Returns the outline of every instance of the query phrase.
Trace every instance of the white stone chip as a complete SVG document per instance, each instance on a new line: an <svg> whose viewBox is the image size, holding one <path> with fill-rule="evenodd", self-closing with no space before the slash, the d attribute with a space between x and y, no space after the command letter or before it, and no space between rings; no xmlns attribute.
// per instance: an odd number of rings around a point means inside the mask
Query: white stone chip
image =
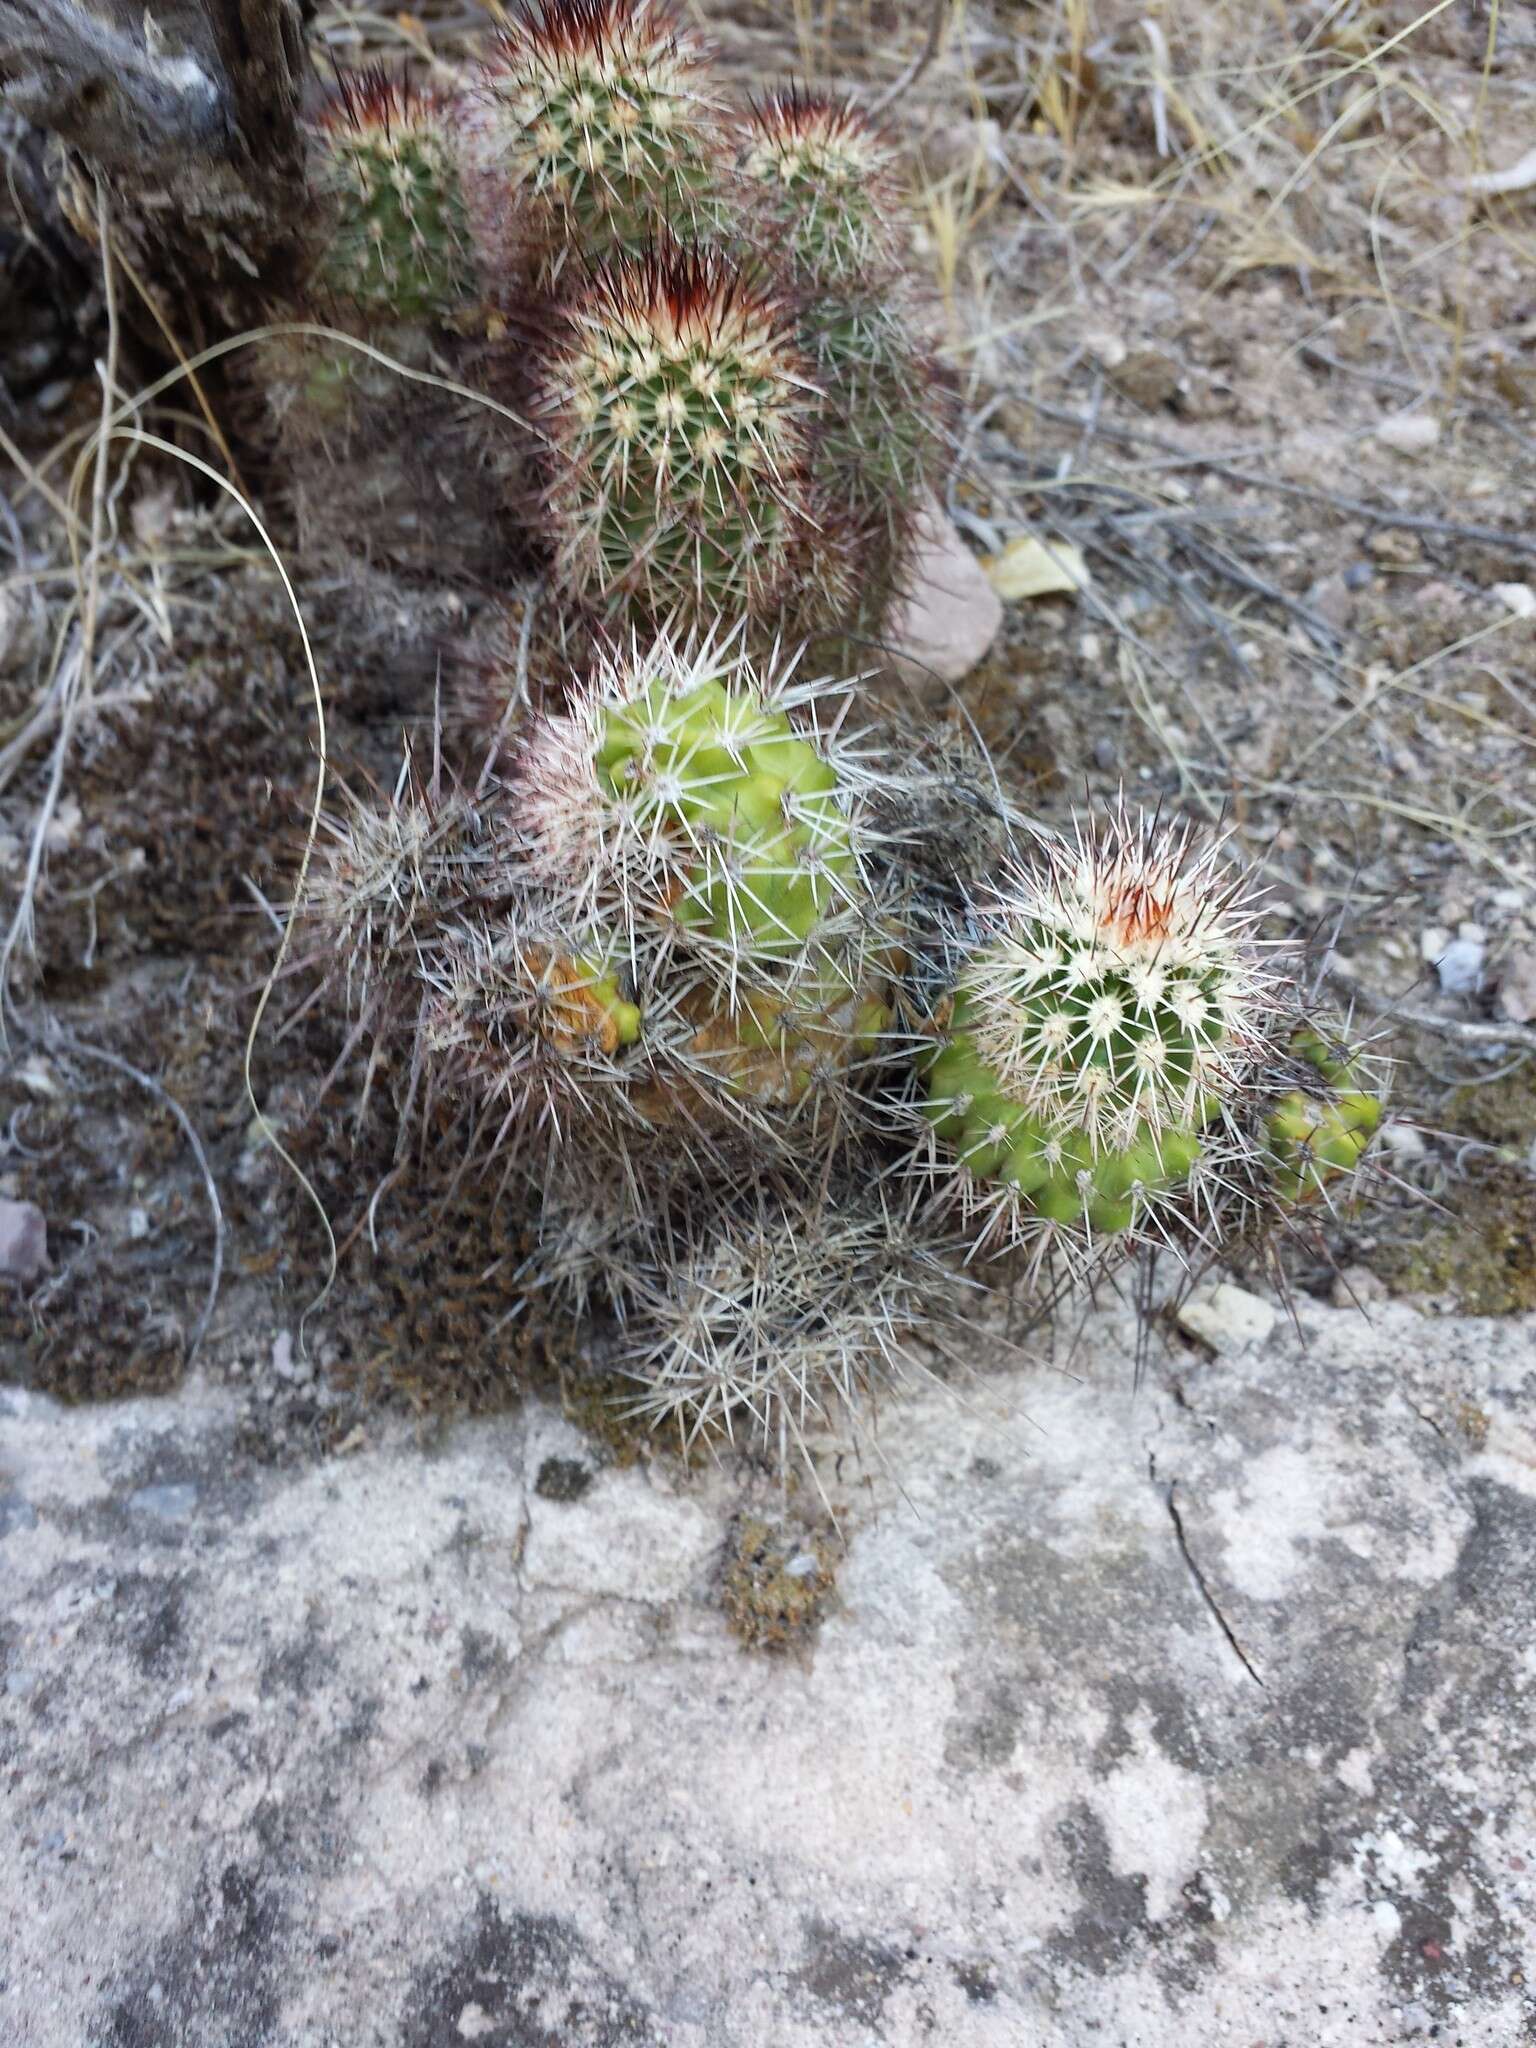
<svg viewBox="0 0 1536 2048"><path fill-rule="evenodd" d="M1178 1309L1178 1324L1224 1358L1238 1357L1265 1341L1271 1335L1277 1319L1277 1310L1268 1302L1226 1282L1199 1289Z"/></svg>

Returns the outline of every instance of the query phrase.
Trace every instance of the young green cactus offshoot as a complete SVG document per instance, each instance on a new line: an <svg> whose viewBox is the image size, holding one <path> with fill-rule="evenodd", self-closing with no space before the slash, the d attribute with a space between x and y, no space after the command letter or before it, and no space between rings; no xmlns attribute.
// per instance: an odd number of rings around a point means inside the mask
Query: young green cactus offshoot
<svg viewBox="0 0 1536 2048"><path fill-rule="evenodd" d="M981 919L982 941L963 963L952 992L943 1045L927 1068L925 1112L932 1126L1017 1236L1046 1225L1091 1239L1131 1232L1186 1182L1202 1153L1202 1132L1239 1098L1265 1027L1269 986L1250 934L1254 912L1211 844L1197 850L1189 829L1132 818L1123 807L1104 830L1078 828L1074 841L1052 846L1044 863L1014 871Z"/></svg>
<svg viewBox="0 0 1536 2048"><path fill-rule="evenodd" d="M475 297L475 269L447 102L377 68L339 77L336 96L322 113L313 132L317 189L325 208L315 274L322 289L366 314L391 323L447 321Z"/></svg>
<svg viewBox="0 0 1536 2048"><path fill-rule="evenodd" d="M483 148L487 164L510 182L514 203L531 237L533 282L550 284L573 257L584 265L641 252L664 233L681 244L709 238L722 219L715 107L705 88L705 49L670 0L540 0L504 29L484 76L486 118Z"/></svg>
<svg viewBox="0 0 1536 2048"><path fill-rule="evenodd" d="M1359 1057L1326 1040L1309 1024L1294 1032L1290 1050L1298 1063L1317 1077L1285 1093L1269 1113L1265 1134L1273 1194L1287 1208L1323 1195L1328 1187L1356 1169L1382 1121L1381 1097L1363 1088Z"/></svg>
<svg viewBox="0 0 1536 2048"><path fill-rule="evenodd" d="M569 594L604 618L631 616L708 631L721 619L751 622L759 637L778 628L784 608L836 610L847 568L819 515L810 470L814 394L789 311L775 294L720 256L670 251L625 261L593 278L573 303L545 371L538 412L547 444L545 505L558 580Z"/></svg>

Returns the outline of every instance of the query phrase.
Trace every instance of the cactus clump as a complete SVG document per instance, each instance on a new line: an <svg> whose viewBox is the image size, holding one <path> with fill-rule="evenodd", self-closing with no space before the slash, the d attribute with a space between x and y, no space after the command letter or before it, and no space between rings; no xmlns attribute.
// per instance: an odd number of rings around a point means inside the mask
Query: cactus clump
<svg viewBox="0 0 1536 2048"><path fill-rule="evenodd" d="M1237 1101L1262 1035L1267 985L1251 940L1252 909L1220 872L1214 844L1196 854L1189 831L1133 819L1122 809L1107 829L1052 848L1044 864L1015 871L981 920L984 940L964 961L950 997L943 1044L927 1067L925 1109L930 1124L977 1181L994 1184L1022 1218L1102 1236L1130 1231L1146 1210L1187 1180L1203 1152L1202 1132Z"/></svg>
<svg viewBox="0 0 1536 2048"><path fill-rule="evenodd" d="M503 30L483 80L487 115L483 152L507 184L533 242L534 276L550 283L573 254L586 264L639 253L664 233L683 243L705 238L721 218L715 108L705 89L705 50L669 0L542 0Z"/></svg>
<svg viewBox="0 0 1536 2048"><path fill-rule="evenodd" d="M1287 1090L1270 1110L1265 1128L1270 1184L1275 1198L1286 1208L1320 1197L1328 1186L1356 1170L1381 1122L1382 1106L1380 1096L1362 1087L1359 1056L1331 1044L1314 1027L1302 1026L1293 1034L1291 1052L1306 1075L1302 1085Z"/></svg>
<svg viewBox="0 0 1536 2048"><path fill-rule="evenodd" d="M389 804L340 816L310 887L331 972L364 1029L412 1052L380 1063L436 1135L456 1129L543 1211L519 1286L616 1319L638 1419L787 1458L815 1428L901 1376L907 1331L938 1314L957 1258L950 1207L982 1223L974 1251L1023 1247L1035 1282L1087 1279L1106 1255L1260 1242L1357 1164L1381 1116L1352 1056L1325 1043L1263 965L1253 902L1215 844L1125 810L1024 862L1011 854L1021 819L995 770L922 733L893 777L844 732L850 684L799 682L777 645L807 638L847 676L842 650L876 635L917 561L946 425L940 382L902 263L906 238L894 147L850 103L794 88L760 101L733 134L671 0L522 0L476 88L453 109L373 74L346 83L314 135L322 198L310 284L327 321L431 377L398 379L376 359L288 349L269 358L286 437L322 482L310 533L387 543L395 559L466 562L465 525L500 546L516 524L527 585L490 636L457 733L479 747L474 793L424 794L408 775ZM871 1197L917 1167L896 1217ZM464 379L489 403L466 425Z"/></svg>
<svg viewBox="0 0 1536 2048"><path fill-rule="evenodd" d="M626 261L594 278L568 311L563 338L546 366L539 413L547 446L546 512L556 552L555 574L569 594L605 618L635 612L655 623L676 619L706 627L724 618L776 625L785 605L835 604L843 574L817 513L810 463L815 394L783 300L722 257L675 251Z"/></svg>
<svg viewBox="0 0 1536 2048"><path fill-rule="evenodd" d="M475 293L475 268L447 101L374 69L339 78L336 95L313 129L317 190L325 209L316 266L318 284L333 297L392 324L450 319Z"/></svg>

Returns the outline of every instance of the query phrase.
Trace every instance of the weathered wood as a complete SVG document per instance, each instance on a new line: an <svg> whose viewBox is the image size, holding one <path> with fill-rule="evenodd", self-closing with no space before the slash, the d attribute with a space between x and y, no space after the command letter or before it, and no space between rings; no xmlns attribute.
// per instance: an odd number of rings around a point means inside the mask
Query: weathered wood
<svg viewBox="0 0 1536 2048"><path fill-rule="evenodd" d="M303 221L304 195L299 109L306 60L298 0L158 0L152 13L127 0L0 0L0 95L29 121L59 138L87 169L105 177L118 203L113 211L136 246L181 336L195 343L257 315L267 294L284 283Z"/></svg>

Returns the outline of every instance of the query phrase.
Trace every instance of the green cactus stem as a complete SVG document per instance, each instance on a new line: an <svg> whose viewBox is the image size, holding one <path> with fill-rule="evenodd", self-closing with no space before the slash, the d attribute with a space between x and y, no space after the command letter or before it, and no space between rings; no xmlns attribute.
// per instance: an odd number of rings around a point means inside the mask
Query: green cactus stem
<svg viewBox="0 0 1536 2048"><path fill-rule="evenodd" d="M810 471L815 394L784 303L723 258L671 251L624 263L592 280L572 307L545 370L539 414L547 442L545 503L558 578L570 595L604 617L634 616L691 630L746 618L761 634L781 628L785 606L833 606L843 590L844 565L820 518Z"/></svg>
<svg viewBox="0 0 1536 2048"><path fill-rule="evenodd" d="M858 286L866 289L899 265L903 201L895 171L895 147L851 101L790 86L773 93L754 105L738 157L739 173L761 229L791 261L804 280L815 288Z"/></svg>
<svg viewBox="0 0 1536 2048"><path fill-rule="evenodd" d="M1273 1193L1288 1207L1317 1198L1332 1183L1356 1170L1380 1124L1383 1112L1380 1097L1360 1086L1359 1058L1327 1042L1313 1027L1303 1026L1293 1036L1291 1050L1299 1062L1313 1070L1318 1081L1287 1091L1273 1107L1265 1127Z"/></svg>
<svg viewBox="0 0 1536 2048"><path fill-rule="evenodd" d="M669 0L541 0L502 32L484 76L487 159L499 167L531 240L536 280L550 283L574 254L583 265L642 252L664 233L682 244L710 238L723 216L716 109L705 88L705 48Z"/></svg>
<svg viewBox="0 0 1536 2048"><path fill-rule="evenodd" d="M982 922L986 936L962 963L944 1026L944 1043L927 1064L924 1110L929 1123L973 1178L1005 1190L1023 1215L1104 1235L1133 1230L1146 1203L1177 1189L1201 1158L1205 1129L1239 1098L1260 1026L1267 987L1248 934L1252 913L1219 869L1214 845L1196 855L1189 832L1134 819L1122 808L1107 830L1054 846L1045 865L1011 874Z"/></svg>
<svg viewBox="0 0 1536 2048"><path fill-rule="evenodd" d="M336 95L313 129L317 190L325 208L316 263L316 281L322 290L368 314L393 322L447 321L475 296L475 269L452 135L452 113L443 98L374 69L340 76Z"/></svg>
<svg viewBox="0 0 1536 2048"><path fill-rule="evenodd" d="M504 800L518 835L524 872L567 927L606 930L637 1015L634 1101L655 1121L708 1097L793 1108L819 1084L835 1085L877 1042L889 1019L887 976L879 963L860 792L864 770L849 748L795 720L820 694L819 685L792 685L707 642L690 648L665 638L606 661L566 711L533 720L508 779Z"/></svg>

